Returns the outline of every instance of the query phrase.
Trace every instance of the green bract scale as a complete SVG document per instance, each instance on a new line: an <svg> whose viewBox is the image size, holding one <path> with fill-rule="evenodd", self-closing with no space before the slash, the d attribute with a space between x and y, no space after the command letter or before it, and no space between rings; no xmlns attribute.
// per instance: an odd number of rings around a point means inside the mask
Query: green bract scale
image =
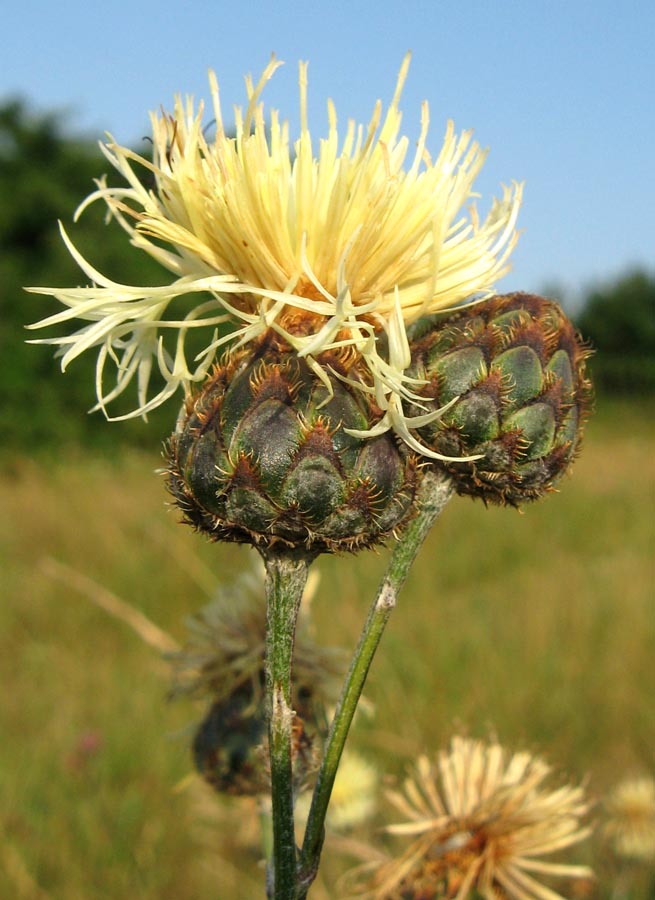
<svg viewBox="0 0 655 900"><path fill-rule="evenodd" d="M197 395L187 403L185 413L168 445L168 485L187 521L217 540L229 540L265 546L280 543L317 552L353 550L380 542L412 514L417 474L417 459L389 433L373 438L357 438L347 433L347 429L367 430L381 413L368 404L367 395L339 379L344 370L336 358L320 360L331 391L303 359L269 334L253 348L226 356Z"/></svg>
<svg viewBox="0 0 655 900"><path fill-rule="evenodd" d="M565 472L577 452L590 403L591 387L585 376L585 361L589 354L572 324L555 302L533 295L516 293L490 299L435 324L412 341L412 365L408 374L426 381L416 392L428 398L418 413L452 404L437 420L418 430L421 439L428 448L446 456L480 456L475 461L432 463L445 467L455 482L458 493L481 498L485 501L515 505L540 497Z"/></svg>

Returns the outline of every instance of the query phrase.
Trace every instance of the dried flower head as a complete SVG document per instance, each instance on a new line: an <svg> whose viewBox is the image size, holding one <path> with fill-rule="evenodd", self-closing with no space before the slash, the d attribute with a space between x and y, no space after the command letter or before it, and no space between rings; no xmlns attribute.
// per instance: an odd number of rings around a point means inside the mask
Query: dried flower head
<svg viewBox="0 0 655 900"><path fill-rule="evenodd" d="M604 827L604 833L611 841L618 856L643 861L655 861L655 781L649 777L622 780L610 794L605 804L607 817Z"/></svg>
<svg viewBox="0 0 655 900"><path fill-rule="evenodd" d="M221 585L214 600L200 611L186 620L189 638L181 651L167 654L173 670L172 696L188 695L220 701L245 688L253 706L260 706L264 695L264 668L266 625L266 605L264 597L263 568L242 573L234 582ZM303 704L304 712L312 697L328 704L336 700L345 663L342 651L336 648L320 647L313 639L306 613L316 586L316 577L310 576L304 597L294 653L294 688Z"/></svg>
<svg viewBox="0 0 655 900"><path fill-rule="evenodd" d="M399 859L388 861L379 868L370 896L380 900L415 900L438 897L465 900L474 891L486 900L562 900L562 896L542 883L541 878L588 878L592 874L587 867L547 861L542 858L584 840L591 830L580 821L588 809L581 787L543 788L543 782L552 770L545 762L526 753L508 754L501 746L455 737L448 752L440 752L434 764L425 757L418 758L414 773L405 781L403 791L389 791L388 798L407 821L387 828L392 834L416 836L416 840Z"/></svg>
<svg viewBox="0 0 655 900"><path fill-rule="evenodd" d="M189 695L209 700L203 719L196 729L192 746L195 767L218 792L239 796L256 795L268 791L270 778L266 751L267 719L265 709L265 651L266 607L261 573L246 572L231 585L222 586L215 600L199 613L187 620L191 638L180 651L168 654L174 674L172 696ZM298 631L293 676L293 696L294 711L292 746L294 781L299 791L315 773L317 762L313 738L326 730L325 705L335 700L339 685L338 676L343 668L342 654L334 648L319 648L312 639L307 622L304 618ZM304 600L306 606L311 598L306 594Z"/></svg>
<svg viewBox="0 0 655 900"><path fill-rule="evenodd" d="M214 137L210 139L203 124L204 105L177 97L172 114L152 114L153 161L109 139L102 151L127 182L125 187L110 187L103 179L77 212L99 198L135 244L175 276L169 285L141 288L113 282L82 257L62 228L63 239L92 286L81 288L32 288L60 299L66 309L32 326L59 325L78 318L86 323L75 334L42 340L60 347L63 369L86 349L97 348L97 407L103 410L137 378L139 407L129 415L145 414L171 396L178 387L203 380L220 347L250 342L272 328L324 379L320 353L337 350L358 372L356 383L372 394L384 415L374 433L393 428L411 444L414 419L406 417L402 404L413 397L413 381L404 372L411 362L405 325L423 315L491 294L517 239L515 225L521 198L521 185L505 188L482 222L473 206L462 212L486 155L467 131L458 136L449 122L442 148L433 160L427 149L429 111L424 102L416 149L405 168L410 142L400 132L399 100L410 60L404 59L392 100L385 114L378 100L367 127L350 122L340 143L335 108L328 103L328 134L316 147L308 130L306 62L299 65L300 136L291 146L288 125L273 110L267 122L259 97L280 63L273 57L257 83L246 77L247 108L236 110L234 137L225 130L216 77L210 72ZM186 334L205 330L204 347L192 362L187 358ZM166 382L155 396L147 396L154 363ZM109 361L117 370L114 386L104 387L104 370ZM231 323L232 332L219 334L217 328ZM163 336L167 333L175 335L169 346Z"/></svg>

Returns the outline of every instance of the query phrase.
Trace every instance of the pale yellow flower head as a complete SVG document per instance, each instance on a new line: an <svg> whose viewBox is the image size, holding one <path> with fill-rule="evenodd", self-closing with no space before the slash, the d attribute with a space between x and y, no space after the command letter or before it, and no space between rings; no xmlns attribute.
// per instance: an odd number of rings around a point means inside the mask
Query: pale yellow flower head
<svg viewBox="0 0 655 900"><path fill-rule="evenodd" d="M604 828L606 836L612 841L615 851L619 856L637 860L655 862L655 782L653 778L644 776L639 778L629 778L622 781L611 792L605 804L607 816Z"/></svg>
<svg viewBox="0 0 655 900"><path fill-rule="evenodd" d="M82 288L33 288L58 298L67 308L33 326L55 325L78 318L86 323L75 334L44 340L60 346L63 368L86 349L98 348L97 386L98 406L104 410L137 376L138 404L132 415L146 413L182 387L202 380L222 346L248 343L270 329L286 340L327 384L320 356L327 351L345 354L358 371L356 383L371 394L385 415L374 433L393 427L411 444L410 427L422 424L403 415L403 402L412 398L413 381L404 374L410 362L406 326L418 317L492 294L497 280L507 271L507 260L517 238L515 227L522 185L505 188L482 222L472 204L473 183L487 156L467 131L458 135L449 121L441 150L433 158L428 149L429 111L423 103L420 131L414 145L400 131L399 100L410 62L404 59L392 100L385 113L379 100L366 127L350 121L340 138L334 106L328 102L328 135L316 143L307 125L307 63L299 64L300 135L292 144L288 126L274 109L266 118L260 94L280 63L273 57L257 83L246 77L247 107L235 109L235 135L226 132L216 77L210 72L212 108L206 124L204 104L177 97L172 114L152 114L153 152L152 162L110 139L102 151L127 182L125 187L108 187L103 180L78 211L100 198L134 243L175 276L166 287L139 287L112 282L79 254L62 228L63 239L92 285ZM188 331L198 329L206 335L204 349L191 361L185 344ZM148 390L153 363L164 377L164 388L153 397ZM109 361L116 366L116 383L106 389L103 372ZM174 345L167 346L162 335L174 331ZM216 330L232 322L230 335Z"/></svg>
<svg viewBox="0 0 655 900"><path fill-rule="evenodd" d="M377 796L380 780L380 773L373 763L354 751L346 749L341 758L334 783L327 815L326 823L329 830L336 832L346 832L368 821L374 815L378 802ZM300 795L295 806L296 820L300 827L306 822L311 802L311 794L307 792Z"/></svg>
<svg viewBox="0 0 655 900"><path fill-rule="evenodd" d="M584 840L591 832L581 821L589 809L581 787L565 785L553 788L544 785L552 770L544 761L525 752L510 754L495 742L488 744L455 736L448 751L440 752L434 761L422 756L400 791L389 791L388 798L406 821L388 827L388 832L416 838L401 857L381 863L367 896L379 900L396 900L431 896L465 900L474 892L485 900L566 900L541 880L591 878L591 871L585 866L557 862L547 857Z"/></svg>

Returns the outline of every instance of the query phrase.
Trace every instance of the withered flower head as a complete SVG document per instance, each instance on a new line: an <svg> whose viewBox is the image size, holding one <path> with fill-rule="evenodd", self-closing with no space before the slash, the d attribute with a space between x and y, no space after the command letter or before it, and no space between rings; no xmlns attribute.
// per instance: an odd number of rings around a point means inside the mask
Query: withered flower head
<svg viewBox="0 0 655 900"><path fill-rule="evenodd" d="M581 787L546 788L542 785L552 770L545 762L527 753L510 754L499 745L454 737L449 751L440 752L434 762L422 756L401 791L389 791L388 798L407 821L387 827L390 833L417 838L400 858L392 860L379 867L370 896L380 900L424 900L437 897L464 900L474 891L485 900L563 900L562 895L543 884L542 878L588 878L592 874L587 867L550 861L543 858L583 841L591 830L580 821L589 809Z"/></svg>
<svg viewBox="0 0 655 900"><path fill-rule="evenodd" d="M447 125L443 146L434 159L428 151L429 111L424 102L418 138L406 164L411 141L400 134L399 100L410 60L405 58L387 112L378 100L367 127L350 121L340 139L334 106L328 102L328 135L317 143L308 131L306 62L299 65L300 135L292 144L288 126L274 109L266 119L260 97L280 63L273 57L257 83L246 77L247 107L235 111L235 135L226 132L216 77L210 72L212 138L203 123L204 104L177 97L172 114L152 114L153 158L148 160L110 138L102 151L125 180L125 187L111 187L103 179L78 211L101 199L135 245L160 263L173 277L169 285L156 287L125 285L109 279L81 255L61 228L66 245L91 284L80 288L32 288L58 298L67 308L33 326L59 325L78 319L85 323L77 332L43 341L60 346L63 369L86 349L97 349L97 407L103 410L137 378L139 406L129 415L145 414L183 387L203 380L221 346L247 344L272 329L328 384L320 356L328 350L343 353L365 376L355 382L373 395L384 415L370 433L393 429L417 449L403 405L414 396L414 382L404 373L411 361L405 326L420 316L492 293L516 241L515 225L521 198L521 185L506 188L482 221L473 206L462 209L474 196L473 185L487 155L466 131L456 135L452 122ZM187 334L200 330L205 334L203 347L193 361L188 358ZM166 384L157 394L148 396L152 366L157 367ZM115 383L105 388L104 373L108 362L116 367ZM218 334L217 327L232 327L230 334Z"/></svg>
<svg viewBox="0 0 655 900"><path fill-rule="evenodd" d="M236 795L256 795L268 791L270 776L265 748L267 728L265 705L265 647L266 613L262 577L249 571L231 585L222 586L216 599L198 614L188 620L190 639L181 651L169 654L174 676L172 696L189 695L207 700L207 706L202 720L196 729L192 748L195 767L218 792ZM299 790L314 773L317 764L313 738L326 730L325 705L334 701L339 687L338 675L343 667L342 655L335 648L321 648L313 641L305 616L298 631L292 691L294 709L293 734L294 777ZM306 606L310 598L306 594L304 600Z"/></svg>
<svg viewBox="0 0 655 900"><path fill-rule="evenodd" d="M214 600L200 611L186 620L189 637L182 650L168 654L173 673L172 697L189 695L214 701L223 700L239 689L246 688L255 706L263 701L266 624L263 566L242 573L233 583L221 584ZM340 649L319 646L312 637L308 612L319 576L311 574L305 591L294 651L294 686L304 700L317 695L326 704L335 702L345 666L344 655Z"/></svg>

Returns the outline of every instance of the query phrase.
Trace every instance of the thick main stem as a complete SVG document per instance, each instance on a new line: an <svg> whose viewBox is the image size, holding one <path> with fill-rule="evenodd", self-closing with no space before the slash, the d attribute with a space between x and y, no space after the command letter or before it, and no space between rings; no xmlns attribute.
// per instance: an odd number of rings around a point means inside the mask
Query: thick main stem
<svg viewBox="0 0 655 900"><path fill-rule="evenodd" d="M267 623L266 648L266 679L272 797L273 859L272 878L269 872L269 896L275 900L296 900L297 867L293 807L292 751L292 734L293 714L291 691L292 663L297 618L311 558L286 552L268 549L262 552L266 570Z"/></svg>
<svg viewBox="0 0 655 900"><path fill-rule="evenodd" d="M301 856L300 889L296 900L304 900L318 868L323 839L325 817L344 744L374 656L400 590L406 579L412 564L430 529L453 494L454 488L449 478L429 470L423 477L417 498L418 512L397 543L365 624L336 710L327 741L307 823Z"/></svg>

